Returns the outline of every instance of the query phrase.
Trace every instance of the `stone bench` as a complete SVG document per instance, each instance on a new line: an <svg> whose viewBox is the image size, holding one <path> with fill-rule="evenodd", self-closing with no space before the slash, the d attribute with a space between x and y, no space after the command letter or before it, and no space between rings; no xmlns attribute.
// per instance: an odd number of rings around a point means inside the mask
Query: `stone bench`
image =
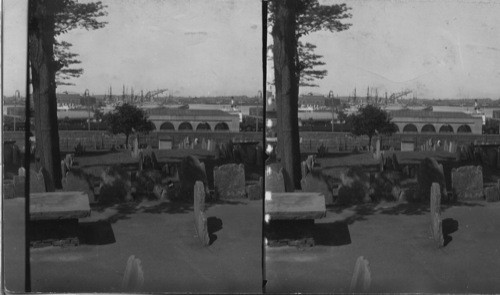
<svg viewBox="0 0 500 295"><path fill-rule="evenodd" d="M284 245L295 246L313 246L315 243L314 238L316 230L314 220L325 217L326 213L325 198L323 194L315 192L303 192L283 193L271 193L271 198L266 198L265 203L265 212L267 224L265 229L267 242L268 246L280 246Z"/></svg>
<svg viewBox="0 0 500 295"><path fill-rule="evenodd" d="M30 193L30 243L32 247L57 246L75 246L79 244L78 235L78 219L90 216L91 211L87 194L77 191L70 191L68 192L56 192L34 193Z"/></svg>
<svg viewBox="0 0 500 295"><path fill-rule="evenodd" d="M266 199L265 204L265 213L269 216L271 220L310 219L318 219L326 216L326 211L325 198L322 193L308 192L291 192L289 193L272 193L270 200Z"/></svg>

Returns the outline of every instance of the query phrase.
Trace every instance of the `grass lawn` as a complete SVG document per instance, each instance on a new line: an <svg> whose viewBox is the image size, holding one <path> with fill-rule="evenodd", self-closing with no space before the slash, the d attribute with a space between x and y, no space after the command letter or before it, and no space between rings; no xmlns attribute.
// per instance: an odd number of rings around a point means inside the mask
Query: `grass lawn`
<svg viewBox="0 0 500 295"><path fill-rule="evenodd" d="M257 293L261 291L262 274L261 269L261 243L262 201L239 200L224 203L209 204L206 211L212 243L209 247L202 247L196 234L191 204L174 203L155 201L147 201L137 204L127 204L93 211L91 216L80 220L80 246L64 248L58 247L50 247L31 249L31 276L32 290L38 292L119 292L128 257L132 255L141 260L144 273L143 292L210 292L223 293L248 292ZM5 206L9 213L4 236L6 243L5 249L6 261L5 268L7 289L14 291L23 291L24 281L24 246L24 225L22 221L24 203L22 199L4 200Z"/></svg>

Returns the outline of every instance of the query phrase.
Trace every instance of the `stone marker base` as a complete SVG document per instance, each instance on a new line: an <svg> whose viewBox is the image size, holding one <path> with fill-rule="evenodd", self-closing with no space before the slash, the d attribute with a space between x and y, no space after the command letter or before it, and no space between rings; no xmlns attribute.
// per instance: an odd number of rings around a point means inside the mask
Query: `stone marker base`
<svg viewBox="0 0 500 295"><path fill-rule="evenodd" d="M267 246L271 247L288 246L307 247L311 247L315 245L314 236L314 219L307 219L305 220L271 220L265 227L265 234L267 241Z"/></svg>

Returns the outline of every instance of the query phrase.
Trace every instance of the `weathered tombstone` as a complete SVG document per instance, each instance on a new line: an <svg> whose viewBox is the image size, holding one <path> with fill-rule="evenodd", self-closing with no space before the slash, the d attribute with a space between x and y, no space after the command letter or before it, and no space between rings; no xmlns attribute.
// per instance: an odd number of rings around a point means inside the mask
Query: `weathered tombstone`
<svg viewBox="0 0 500 295"><path fill-rule="evenodd" d="M375 151L374 155L374 159L378 160L379 158L380 160L380 143L381 145L380 140L380 139L379 137L376 141Z"/></svg>
<svg viewBox="0 0 500 295"><path fill-rule="evenodd" d="M10 199L15 197L14 181L9 179L4 179L3 182L3 187L2 192L4 200L5 199Z"/></svg>
<svg viewBox="0 0 500 295"><path fill-rule="evenodd" d="M80 171L76 170L71 170L73 171L68 172L63 182L63 191L79 191L83 192L87 195L89 199L89 203L94 203L96 202L94 194L94 188L90 183L88 178Z"/></svg>
<svg viewBox="0 0 500 295"><path fill-rule="evenodd" d="M440 210L441 202L441 196L440 187L438 183L433 183L431 187L430 209L431 225L431 231L432 237L435 243L437 248L444 247L444 241L442 229L442 223Z"/></svg>
<svg viewBox="0 0 500 295"><path fill-rule="evenodd" d="M496 185L494 186L486 187L484 190L484 194L487 202L496 202L500 201L500 191L498 185Z"/></svg>
<svg viewBox="0 0 500 295"><path fill-rule="evenodd" d="M394 170L399 171L401 170L401 168L397 157L395 153L393 153L392 156L392 160L394 168Z"/></svg>
<svg viewBox="0 0 500 295"><path fill-rule="evenodd" d="M422 200L429 200L430 196L430 192L432 183L439 183L441 190L441 195L446 196L447 194L445 183L445 178L442 165L437 162L434 158L426 158L420 162L417 176L418 184L418 197Z"/></svg>
<svg viewBox="0 0 500 295"><path fill-rule="evenodd" d="M357 260L355 266L353 276L351 282L349 293L366 293L369 291L371 283L371 274L369 266L369 262L363 256L359 256Z"/></svg>
<svg viewBox="0 0 500 295"><path fill-rule="evenodd" d="M207 222L204 211L205 211L205 185L200 181L196 181L194 188L194 218L195 226L197 233L199 239L203 246L208 246L210 241L209 236Z"/></svg>
<svg viewBox="0 0 500 295"><path fill-rule="evenodd" d="M245 198L245 173L243 164L227 164L218 167L214 167L213 174L214 172L214 186L216 194L219 199L224 199Z"/></svg>
<svg viewBox="0 0 500 295"><path fill-rule="evenodd" d="M134 138L132 146L132 150L131 155L133 159L134 157L134 159L139 157L139 150L138 141L137 137L135 138Z"/></svg>
<svg viewBox="0 0 500 295"><path fill-rule="evenodd" d="M309 171L307 167L307 165L305 161L302 161L301 164L301 175L303 180L307 175L308 175Z"/></svg>
<svg viewBox="0 0 500 295"><path fill-rule="evenodd" d="M30 193L35 193L46 192L45 182L44 177L42 170L43 168L38 172L33 171L35 170L30 170Z"/></svg>
<svg viewBox="0 0 500 295"><path fill-rule="evenodd" d="M346 171L341 173L340 179L341 177L342 184L339 188L338 195L338 201L339 205L357 203L370 202L370 181L369 177L361 168L357 167L352 167Z"/></svg>
<svg viewBox="0 0 500 295"><path fill-rule="evenodd" d="M263 165L264 161L263 160L263 156L264 154L262 146L260 144L256 146L256 164L259 166Z"/></svg>
<svg viewBox="0 0 500 295"><path fill-rule="evenodd" d="M270 166L266 166L265 175L265 189L266 191L275 192L285 192L284 178L282 172L282 168L274 169Z"/></svg>
<svg viewBox="0 0 500 295"><path fill-rule="evenodd" d="M122 290L128 293L140 291L143 285L144 281L144 274L142 268L141 261L133 255L128 258L127 264L122 281Z"/></svg>
<svg viewBox="0 0 500 295"><path fill-rule="evenodd" d="M18 170L18 176L22 176L25 177L26 175L26 171L24 167L20 167Z"/></svg>
<svg viewBox="0 0 500 295"><path fill-rule="evenodd" d="M114 165L106 168L101 175L101 185L99 199L100 203L126 202L132 200L131 189L131 178L129 174L123 167L118 165Z"/></svg>
<svg viewBox="0 0 500 295"><path fill-rule="evenodd" d="M193 201L193 191L196 181L200 181L204 183L206 189L206 193L208 193L208 183L206 174L204 168L201 164L199 160L195 156L189 155L182 160L181 165L179 176L180 182L181 182L180 193L181 198L188 201Z"/></svg>
<svg viewBox="0 0 500 295"><path fill-rule="evenodd" d="M483 198L483 181L482 166L463 166L458 168L453 168L451 171L452 188L454 193L458 200L477 200Z"/></svg>
<svg viewBox="0 0 500 295"><path fill-rule="evenodd" d="M333 196L332 189L329 184L325 176L320 173L309 173L306 177L302 178L301 183L302 191L307 192L317 192L322 193L325 198L325 205L329 205L333 204Z"/></svg>
<svg viewBox="0 0 500 295"><path fill-rule="evenodd" d="M246 188L247 198L250 200L258 200L262 199L262 187L263 181L262 177L260 177L259 182L255 184L253 184L246 186Z"/></svg>
<svg viewBox="0 0 500 295"><path fill-rule="evenodd" d="M25 176L16 176L16 174L13 178L14 192L14 197L19 198L24 198L25 196Z"/></svg>

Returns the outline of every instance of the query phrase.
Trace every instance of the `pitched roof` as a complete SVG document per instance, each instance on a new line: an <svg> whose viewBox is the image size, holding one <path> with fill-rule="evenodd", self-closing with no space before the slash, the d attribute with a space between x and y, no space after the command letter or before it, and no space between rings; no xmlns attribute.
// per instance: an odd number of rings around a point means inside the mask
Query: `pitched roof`
<svg viewBox="0 0 500 295"><path fill-rule="evenodd" d="M147 109L146 112L149 115L156 115L179 116L216 116L231 117L236 115L230 114L221 110L211 110L189 109L167 108L155 108L151 109Z"/></svg>
<svg viewBox="0 0 500 295"><path fill-rule="evenodd" d="M403 117L424 118L470 118L474 117L470 115L462 112L441 112L417 110L396 110L394 111L390 111L389 114L390 114L392 118L399 117L399 118Z"/></svg>

